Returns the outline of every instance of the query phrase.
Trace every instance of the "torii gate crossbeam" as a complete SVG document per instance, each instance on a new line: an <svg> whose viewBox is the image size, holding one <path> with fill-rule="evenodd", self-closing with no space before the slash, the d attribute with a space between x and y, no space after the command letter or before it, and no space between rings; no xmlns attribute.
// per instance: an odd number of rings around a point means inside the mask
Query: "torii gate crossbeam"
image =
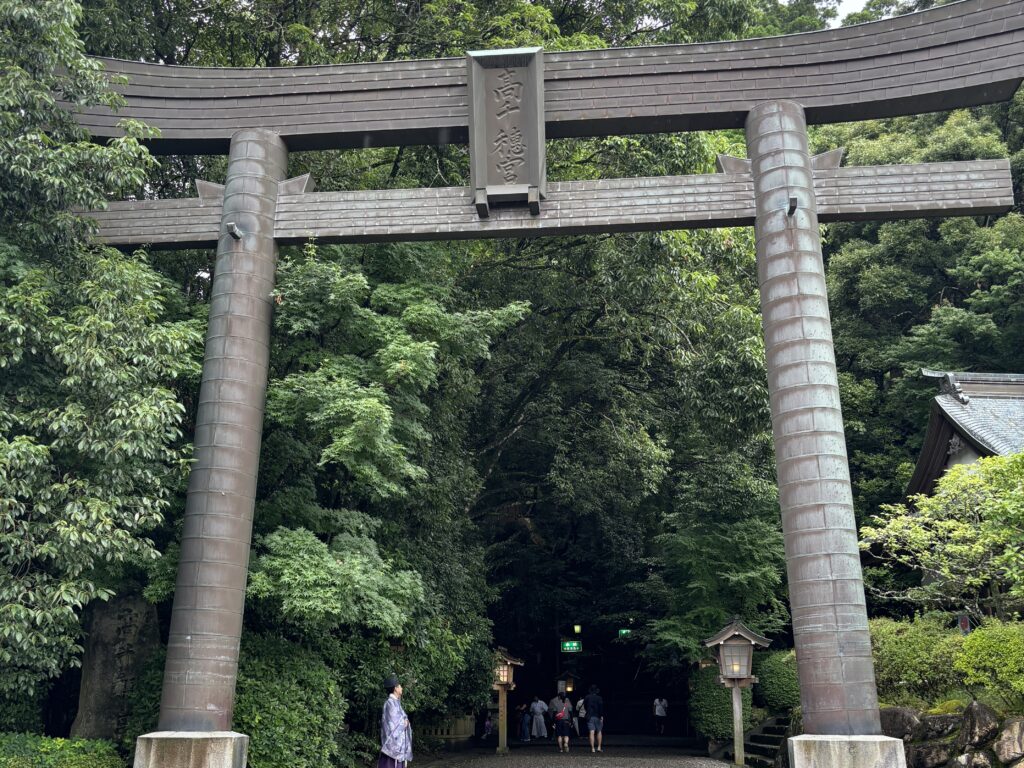
<svg viewBox="0 0 1024 768"><path fill-rule="evenodd" d="M94 214L101 239L120 247L217 247L202 385L158 733L139 738L135 768L244 766L246 737L230 733L268 367L274 273L278 244L507 237L754 224L777 469L805 735L789 741L792 768L902 768L903 745L881 736L818 225L822 221L999 213L1014 205L1007 160L841 169L839 153L809 157L806 124L965 107L1009 98L1024 78L1024 4L1018 0L966 0L916 14L854 27L753 41L547 54L535 49L472 53L465 59L262 70L179 68L107 60L107 68L130 76L123 115L149 120L164 132L150 144L155 152L230 152L225 186L199 182L199 199L116 203ZM743 126L750 160L723 157L716 175L549 183L542 177L544 138ZM308 178L285 180L288 150L469 140L473 178L469 188L313 193ZM94 108L77 114L96 137L115 136L118 117Z"/></svg>

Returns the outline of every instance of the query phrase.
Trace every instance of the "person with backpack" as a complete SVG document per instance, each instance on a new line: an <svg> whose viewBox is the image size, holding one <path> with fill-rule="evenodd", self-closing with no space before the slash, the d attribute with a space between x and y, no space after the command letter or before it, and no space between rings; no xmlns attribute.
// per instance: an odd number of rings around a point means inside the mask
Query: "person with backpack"
<svg viewBox="0 0 1024 768"><path fill-rule="evenodd" d="M604 721L603 700L599 693L599 688L593 684L584 700L587 717L590 744L592 752L602 752L603 726Z"/></svg>
<svg viewBox="0 0 1024 768"><path fill-rule="evenodd" d="M571 726L573 710L571 704L567 698L565 693L560 693L555 701L557 702L552 714L559 751L568 753L571 734Z"/></svg>
<svg viewBox="0 0 1024 768"><path fill-rule="evenodd" d="M576 733L579 737L586 728L586 711L583 696L577 702L575 709L575 723Z"/></svg>

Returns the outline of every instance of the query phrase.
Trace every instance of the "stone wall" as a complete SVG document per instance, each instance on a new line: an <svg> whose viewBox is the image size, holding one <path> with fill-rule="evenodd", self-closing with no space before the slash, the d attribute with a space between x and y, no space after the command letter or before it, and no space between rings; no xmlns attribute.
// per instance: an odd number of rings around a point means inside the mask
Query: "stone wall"
<svg viewBox="0 0 1024 768"><path fill-rule="evenodd" d="M962 714L944 715L926 715L909 708L891 707L880 710L884 735L904 740L908 768L1024 768L1024 717L1013 717L1002 722L992 709L980 702L972 702Z"/></svg>
<svg viewBox="0 0 1024 768"><path fill-rule="evenodd" d="M1012 717L1002 721L991 708L979 702L972 702L962 714L938 715L925 715L917 710L899 707L885 707L880 710L883 735L904 740L907 768L1024 768L1024 717ZM775 759L775 768L788 768L787 750L783 749ZM798 716L786 736L801 735Z"/></svg>

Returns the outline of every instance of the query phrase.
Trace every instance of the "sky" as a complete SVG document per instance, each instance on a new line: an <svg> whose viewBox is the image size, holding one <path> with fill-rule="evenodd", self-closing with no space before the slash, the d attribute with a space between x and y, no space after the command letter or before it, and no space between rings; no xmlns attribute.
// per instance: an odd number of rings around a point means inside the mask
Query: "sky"
<svg viewBox="0 0 1024 768"><path fill-rule="evenodd" d="M835 23L838 25L847 14L861 10L865 4L865 0L841 0L838 11L838 16Z"/></svg>

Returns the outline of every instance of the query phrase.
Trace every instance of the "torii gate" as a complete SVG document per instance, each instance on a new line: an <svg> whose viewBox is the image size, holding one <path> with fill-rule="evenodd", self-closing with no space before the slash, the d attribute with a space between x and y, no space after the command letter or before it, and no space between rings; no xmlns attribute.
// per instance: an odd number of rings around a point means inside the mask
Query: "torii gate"
<svg viewBox="0 0 1024 768"><path fill-rule="evenodd" d="M104 60L107 70L128 76L127 105L117 116L97 107L78 113L79 121L98 139L118 135L117 119L136 117L161 128L154 152L229 152L225 186L198 181L195 199L118 202L95 214L101 239L115 246L217 247L217 253L190 480L158 732L139 738L135 768L245 766L246 737L230 732L267 378L274 275L279 244L534 236L754 224L780 500L805 735L789 741L793 768L904 766L902 743L881 735L818 226L823 221L999 213L1014 204L1008 160L840 168L841 151L809 157L806 124L895 116L1008 100L1024 77L1024 4L1018 0L966 0L923 12L854 27L749 41L553 53L530 49L470 53L467 58L272 69L212 69ZM749 159L720 157L718 175L546 183L543 147L547 138L728 128L745 126ZM469 141L473 176L471 187L313 193L309 177L286 180L288 150L463 142Z"/></svg>

